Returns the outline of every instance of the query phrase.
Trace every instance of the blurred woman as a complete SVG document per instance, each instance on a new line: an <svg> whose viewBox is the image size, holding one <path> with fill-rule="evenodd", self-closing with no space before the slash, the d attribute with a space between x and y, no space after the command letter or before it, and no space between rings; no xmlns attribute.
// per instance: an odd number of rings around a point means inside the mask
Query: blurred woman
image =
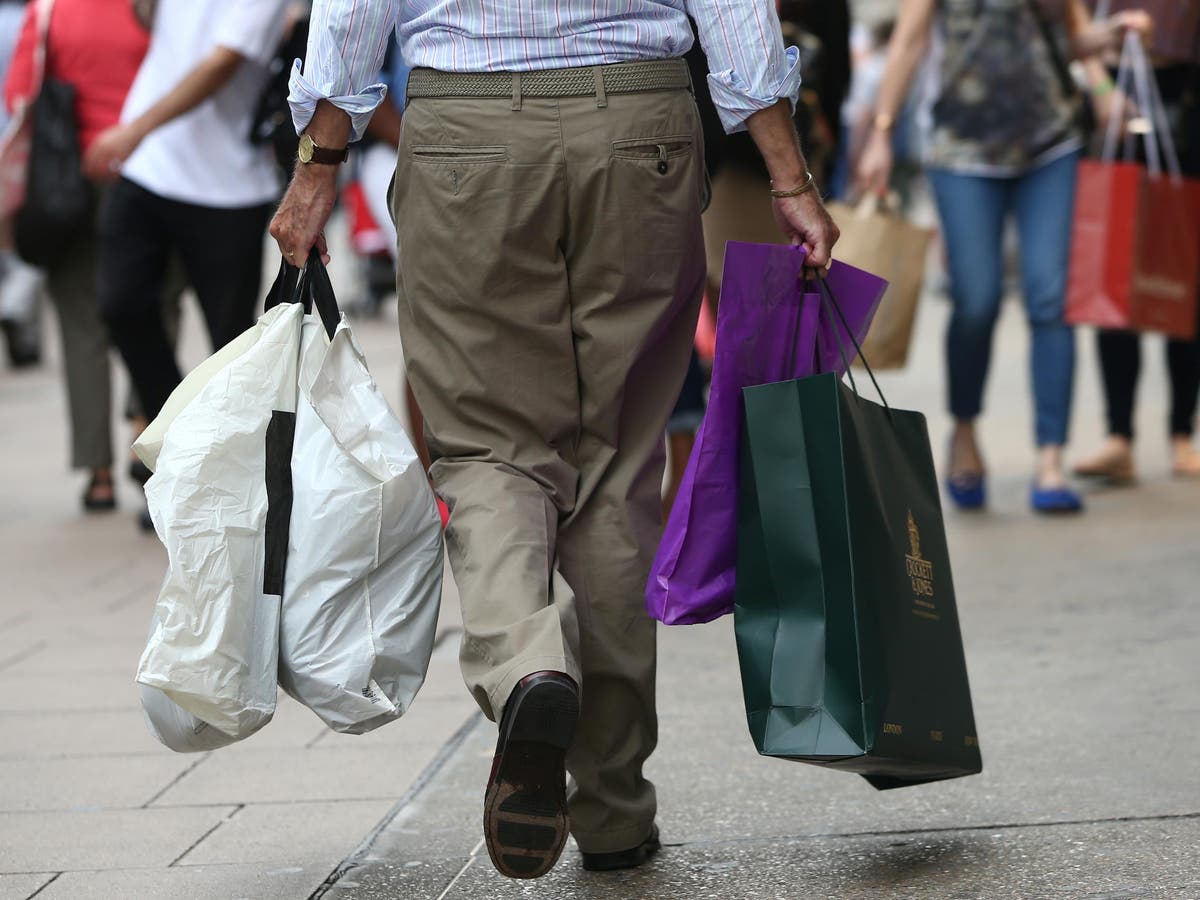
<svg viewBox="0 0 1200 900"><path fill-rule="evenodd" d="M1032 509L1043 514L1081 511L1082 501L1066 482L1063 459L1072 401L1075 356L1074 337L1063 316L1076 169L1085 141L1082 111L1087 100L1077 91L1068 70L1069 58L1087 58L1117 47L1127 28L1149 29L1146 15L1125 12L1095 27L1079 0L903 0L889 52L873 125L857 173L862 190L884 191L892 165L891 131L904 102L914 70L925 57L931 36L937 36L936 82L926 160L939 211L947 252L953 312L946 342L950 411L956 422L950 450L948 491L960 508L980 508L986 503L985 467L976 434L990 358L992 337L1003 293L1003 231L1008 216L1015 218L1021 249L1021 281L1032 338L1031 364L1036 424L1037 463L1031 491ZM1097 85L1098 93L1110 98L1111 85Z"/></svg>
<svg viewBox="0 0 1200 900"><path fill-rule="evenodd" d="M109 339L99 312L95 294L97 247L96 230L86 229L72 237L47 272L47 285L59 317L72 433L72 466L88 470L91 478L82 499L86 511L113 509L114 505ZM47 74L73 86L77 92L75 110L82 150L86 151L101 132L115 124L148 45L148 35L135 18L128 0L55 0L48 30ZM5 101L10 110L37 93L35 57L38 42L37 3L30 1L5 87Z"/></svg>
<svg viewBox="0 0 1200 900"><path fill-rule="evenodd" d="M1200 178L1200 0L1149 0L1144 4L1156 21L1151 46L1156 80L1166 106L1183 173L1192 178ZM1100 478L1116 483L1129 483L1135 476L1133 451L1135 395L1141 367L1141 337L1129 331L1099 331L1098 345L1107 409L1108 438L1100 449L1077 466L1076 475ZM1167 339L1166 354L1171 396L1168 426L1171 448L1171 472L1177 477L1200 477L1200 453L1194 445L1195 420L1200 389L1200 333L1192 340Z"/></svg>

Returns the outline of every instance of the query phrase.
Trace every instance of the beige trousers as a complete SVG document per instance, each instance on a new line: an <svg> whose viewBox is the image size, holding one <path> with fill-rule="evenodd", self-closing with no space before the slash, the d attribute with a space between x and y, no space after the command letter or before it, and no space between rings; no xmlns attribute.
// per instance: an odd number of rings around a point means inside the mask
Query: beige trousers
<svg viewBox="0 0 1200 900"><path fill-rule="evenodd" d="M645 838L655 815L655 795L641 768L656 744L654 624L643 609L646 578L660 532L664 428L684 378L706 271L700 213L704 176L700 125L691 93L682 90L580 98L507 100L413 98L406 109L393 196L398 236L400 324L411 385L424 414L436 488L452 510L446 541L463 608L462 670L468 686L484 712L496 721L517 681L536 670L563 670L581 687L581 722L568 760L571 830L585 852L627 849Z"/></svg>

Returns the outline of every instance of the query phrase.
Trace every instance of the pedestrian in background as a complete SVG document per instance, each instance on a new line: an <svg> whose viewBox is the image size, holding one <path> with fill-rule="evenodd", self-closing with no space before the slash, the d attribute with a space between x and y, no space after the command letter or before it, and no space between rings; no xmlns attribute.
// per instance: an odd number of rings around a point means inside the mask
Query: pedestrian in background
<svg viewBox="0 0 1200 900"><path fill-rule="evenodd" d="M1151 45L1154 75L1169 115L1171 129L1185 177L1200 178L1200 0L1145 0L1143 4L1155 19ZM1079 476L1102 478L1114 483L1128 483L1136 477L1133 452L1135 396L1141 368L1141 336L1132 332L1099 330L1097 342L1107 409L1108 438L1098 450L1075 468ZM1181 477L1200 477L1200 455L1193 442L1200 381L1200 326L1196 337L1189 340L1170 338L1165 341L1170 391L1169 426L1172 474Z"/></svg>
<svg viewBox="0 0 1200 900"><path fill-rule="evenodd" d="M277 51L284 29L287 0L159 0L155 7L150 47L131 89L119 124L100 135L85 156L85 168L92 177L115 179L101 213L99 292L101 310L131 375L147 418L152 421L182 377L162 318L162 301L169 260L176 256L198 298L213 347L219 348L252 325L260 290L264 232L281 184L269 151L249 142L255 110L268 78L267 65Z"/></svg>
<svg viewBox="0 0 1200 900"><path fill-rule="evenodd" d="M19 258L15 250L11 218L3 215L0 219L0 330L3 334L10 364L14 367L35 366L41 359L41 298L43 283L42 273ZM23 0L0 0L0 81L6 80L29 7ZM8 136L8 129L12 120L7 104L0 104L0 135Z"/></svg>
<svg viewBox="0 0 1200 900"><path fill-rule="evenodd" d="M58 314L71 425L72 466L88 470L90 479L81 502L87 511L114 509L113 455L109 339L97 305L96 290L98 234L95 228L78 231L47 266L47 287ZM135 18L128 0L55 0L50 16L46 50L46 74L72 86L76 92L75 109L82 152L89 152L103 132L115 125L148 45L148 35ZM5 86L5 101L10 110L33 97L40 85L35 83L35 58L39 43L37 2L28 3L21 33Z"/></svg>
<svg viewBox="0 0 1200 900"><path fill-rule="evenodd" d="M837 231L813 190L790 114L800 84L794 49L785 52L774 6L754 0L690 3L680 0L564 0L560 3L463 5L445 0L325 0L314 5L306 65L294 74L292 96L302 160L271 228L287 258L302 264L313 246L325 252L321 232L335 199L338 162L383 98L374 80L386 38L398 20L403 55L413 65L394 189L399 265L400 323L409 375L426 420L434 482L451 509L446 541L464 612L461 660L468 687L487 716L500 724L495 761L485 794L484 835L494 865L507 876L536 878L555 865L570 827L589 870L637 866L659 847L655 793L642 768L656 743L654 622L644 612L644 587L660 530L664 427L679 392L690 353L705 274L700 216L704 187L701 129L683 56L693 42L687 12L695 17L709 62L713 96L727 131L748 128L766 158L776 190L775 212L786 239L808 246L813 266L826 266ZM574 778L567 798L564 761Z"/></svg>
<svg viewBox="0 0 1200 900"><path fill-rule="evenodd" d="M904 0L890 46L872 129L857 170L860 190L884 192L892 166L892 131L903 106L914 71L926 56L931 37L936 37L939 51L926 161L939 212L947 255L953 310L946 340L950 411L955 420L948 470L948 492L961 509L983 508L986 501L985 466L976 431L989 366L993 333L1004 290L1003 232L1006 221L1013 216L1019 237L1022 291L1031 332L1031 374L1034 398L1037 459L1030 496L1033 509L1044 514L1081 511L1082 499L1068 486L1063 460L1072 403L1075 351L1073 332L1063 319L1077 165L1085 145L1084 106L1089 100L1078 92L1068 72L1067 60L1089 58L1118 47L1126 28L1148 29L1149 19L1140 13L1124 13L1096 26L1079 0Z"/></svg>

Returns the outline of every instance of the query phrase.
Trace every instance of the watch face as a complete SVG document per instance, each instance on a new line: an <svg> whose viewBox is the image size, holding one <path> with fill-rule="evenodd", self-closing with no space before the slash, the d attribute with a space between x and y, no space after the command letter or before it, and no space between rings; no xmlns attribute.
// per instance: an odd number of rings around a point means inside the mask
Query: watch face
<svg viewBox="0 0 1200 900"><path fill-rule="evenodd" d="M306 164L311 162L315 144L311 136L306 133L300 136L298 148L298 158L301 163Z"/></svg>

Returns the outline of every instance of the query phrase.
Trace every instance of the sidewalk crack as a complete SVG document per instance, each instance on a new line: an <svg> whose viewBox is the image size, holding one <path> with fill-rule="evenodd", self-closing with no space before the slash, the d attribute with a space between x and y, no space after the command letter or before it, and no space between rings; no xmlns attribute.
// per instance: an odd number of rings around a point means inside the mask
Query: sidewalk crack
<svg viewBox="0 0 1200 900"><path fill-rule="evenodd" d="M211 756L213 752L209 751L201 755L199 758L173 779L164 787L148 799L141 807L143 809L149 808L153 803L162 797L166 793Z"/></svg>
<svg viewBox="0 0 1200 900"><path fill-rule="evenodd" d="M368 855L377 839L414 799L419 796L465 742L472 731L483 719L482 713L477 710L472 712L459 728L441 748L400 799L363 840L355 850L351 852L309 896L308 900L321 900L330 889L350 871L362 864L363 859Z"/></svg>
<svg viewBox="0 0 1200 900"><path fill-rule="evenodd" d="M245 808L246 804L239 804L226 816L201 835L196 841L187 848L178 856L168 864L168 868L174 867L189 854L221 827L232 819L241 811Z"/></svg>
<svg viewBox="0 0 1200 900"><path fill-rule="evenodd" d="M0 661L0 670L6 669L35 655L48 646L46 640L42 640Z"/></svg>
<svg viewBox="0 0 1200 900"><path fill-rule="evenodd" d="M664 842L664 846L683 848L722 844L745 844L782 841L801 842L828 839L913 836L950 833L1023 829L1169 821L1183 821L1200 819L1200 812L1187 813L1107 817L1088 819L1059 820L1038 822L1018 822L905 829L846 832L833 832L803 835L774 835L752 836L724 839L720 838L673 842Z"/></svg>
<svg viewBox="0 0 1200 900"><path fill-rule="evenodd" d="M58 879L64 872L56 872L52 877L38 888L25 899L27 900L31 900L41 893Z"/></svg>
<svg viewBox="0 0 1200 900"><path fill-rule="evenodd" d="M450 881L435 900L446 900L453 888L467 871L475 862L484 846L485 840L481 839L472 851L467 860L457 873Z"/></svg>

